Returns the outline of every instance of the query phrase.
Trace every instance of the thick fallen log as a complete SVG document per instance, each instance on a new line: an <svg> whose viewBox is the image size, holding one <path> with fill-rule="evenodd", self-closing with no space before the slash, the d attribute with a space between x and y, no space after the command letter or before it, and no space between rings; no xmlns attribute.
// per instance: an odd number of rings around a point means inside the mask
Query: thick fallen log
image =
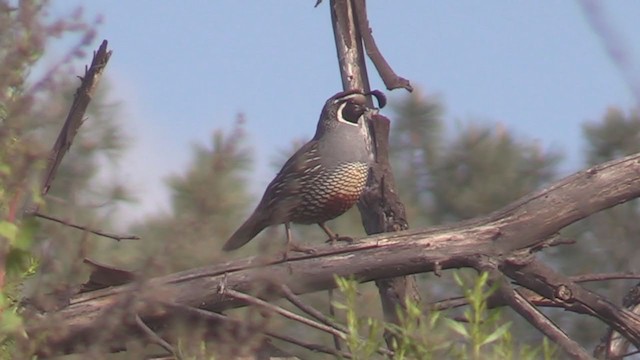
<svg viewBox="0 0 640 360"><path fill-rule="evenodd" d="M570 305L587 307L589 313L601 319L635 343L640 343L640 321L636 315L610 303L600 296L569 283L573 298L568 298L561 292L563 284L546 273L542 278L535 273L537 266L526 266L533 261L531 253L548 245L551 238L564 227L589 215L640 196L640 153L608 162L577 173L489 215L444 227L406 231L364 238L348 245L318 248L317 254L292 257L287 261L252 258L212 265L152 279L77 295L70 299L69 305L57 311L38 315L37 321L28 322L28 336L39 338L42 354L71 352L97 341L104 341L114 349L121 347L127 337L139 333L135 326L135 317L140 316L146 323L159 324L173 315L162 303L179 304L218 312L247 304L224 295L224 288L246 293L259 293L261 298L269 300L282 296L276 291L267 291L271 282L285 283L296 295L334 288L334 275L351 276L362 282L442 269L465 267L478 267L479 259L489 259L501 271L534 291Z"/></svg>

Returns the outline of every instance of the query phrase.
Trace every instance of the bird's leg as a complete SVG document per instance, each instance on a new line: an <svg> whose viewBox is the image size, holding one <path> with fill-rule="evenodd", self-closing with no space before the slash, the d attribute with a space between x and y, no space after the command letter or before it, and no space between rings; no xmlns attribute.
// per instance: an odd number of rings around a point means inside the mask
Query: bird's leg
<svg viewBox="0 0 640 360"><path fill-rule="evenodd" d="M285 223L286 235L287 242L285 251L284 256L285 262L288 258L289 251L300 252L308 254L316 253L314 249L298 244L293 241L292 233L291 232L290 223Z"/></svg>
<svg viewBox="0 0 640 360"><path fill-rule="evenodd" d="M324 222L320 222L322 223L318 223L318 224L323 230L326 233L329 238L324 242L329 243L333 246L336 241L341 241L349 243L351 243L354 241L353 238L346 236L339 236L341 235L335 233L330 229L328 228Z"/></svg>

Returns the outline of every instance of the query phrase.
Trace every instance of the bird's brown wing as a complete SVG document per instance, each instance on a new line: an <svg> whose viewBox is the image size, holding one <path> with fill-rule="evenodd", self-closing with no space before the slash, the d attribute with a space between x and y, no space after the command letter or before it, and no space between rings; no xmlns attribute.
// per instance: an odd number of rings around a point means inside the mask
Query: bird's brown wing
<svg viewBox="0 0 640 360"><path fill-rule="evenodd" d="M293 213L302 201L303 182L311 180L319 169L318 142L312 140L299 149L285 164L280 171L268 186L260 202L252 214L234 233L223 246L224 251L234 250L244 245L252 239L267 226L289 222Z"/></svg>
<svg viewBox="0 0 640 360"><path fill-rule="evenodd" d="M256 210L260 210L271 215L269 223L274 224L288 222L292 213L302 200L302 194L304 183L309 181L313 178L313 174L319 170L318 140L311 140L300 148L288 160L276 176L268 186L262 199Z"/></svg>

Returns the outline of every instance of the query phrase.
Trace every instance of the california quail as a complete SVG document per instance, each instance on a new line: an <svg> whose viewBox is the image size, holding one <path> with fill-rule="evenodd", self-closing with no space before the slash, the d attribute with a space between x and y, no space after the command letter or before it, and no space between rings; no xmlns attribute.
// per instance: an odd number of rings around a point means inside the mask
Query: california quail
<svg viewBox="0 0 640 360"><path fill-rule="evenodd" d="M272 225L286 224L288 250L299 248L292 244L289 223L318 224L333 241L335 236L324 223L341 215L353 206L358 200L366 184L369 169L374 160L372 150L371 139L364 115L368 109L366 105L366 95L375 95L381 108L385 106L385 96L377 90L367 94L360 90L351 90L338 93L327 100L322 110L314 137L297 151L284 165L280 171L268 186L260 202L252 214L236 231L223 246L224 251L234 250L246 244L265 228Z"/></svg>

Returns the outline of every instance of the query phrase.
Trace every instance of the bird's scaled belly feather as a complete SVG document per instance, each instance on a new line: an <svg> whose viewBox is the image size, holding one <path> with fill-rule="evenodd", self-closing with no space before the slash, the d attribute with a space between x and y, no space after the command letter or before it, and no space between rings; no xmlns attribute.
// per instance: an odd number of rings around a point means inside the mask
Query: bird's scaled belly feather
<svg viewBox="0 0 640 360"><path fill-rule="evenodd" d="M368 165L364 163L346 163L338 166L322 176L318 176L316 182L305 191L300 205L293 210L291 221L295 223L307 224L323 222L336 218L351 208L357 202L365 187L368 173Z"/></svg>

